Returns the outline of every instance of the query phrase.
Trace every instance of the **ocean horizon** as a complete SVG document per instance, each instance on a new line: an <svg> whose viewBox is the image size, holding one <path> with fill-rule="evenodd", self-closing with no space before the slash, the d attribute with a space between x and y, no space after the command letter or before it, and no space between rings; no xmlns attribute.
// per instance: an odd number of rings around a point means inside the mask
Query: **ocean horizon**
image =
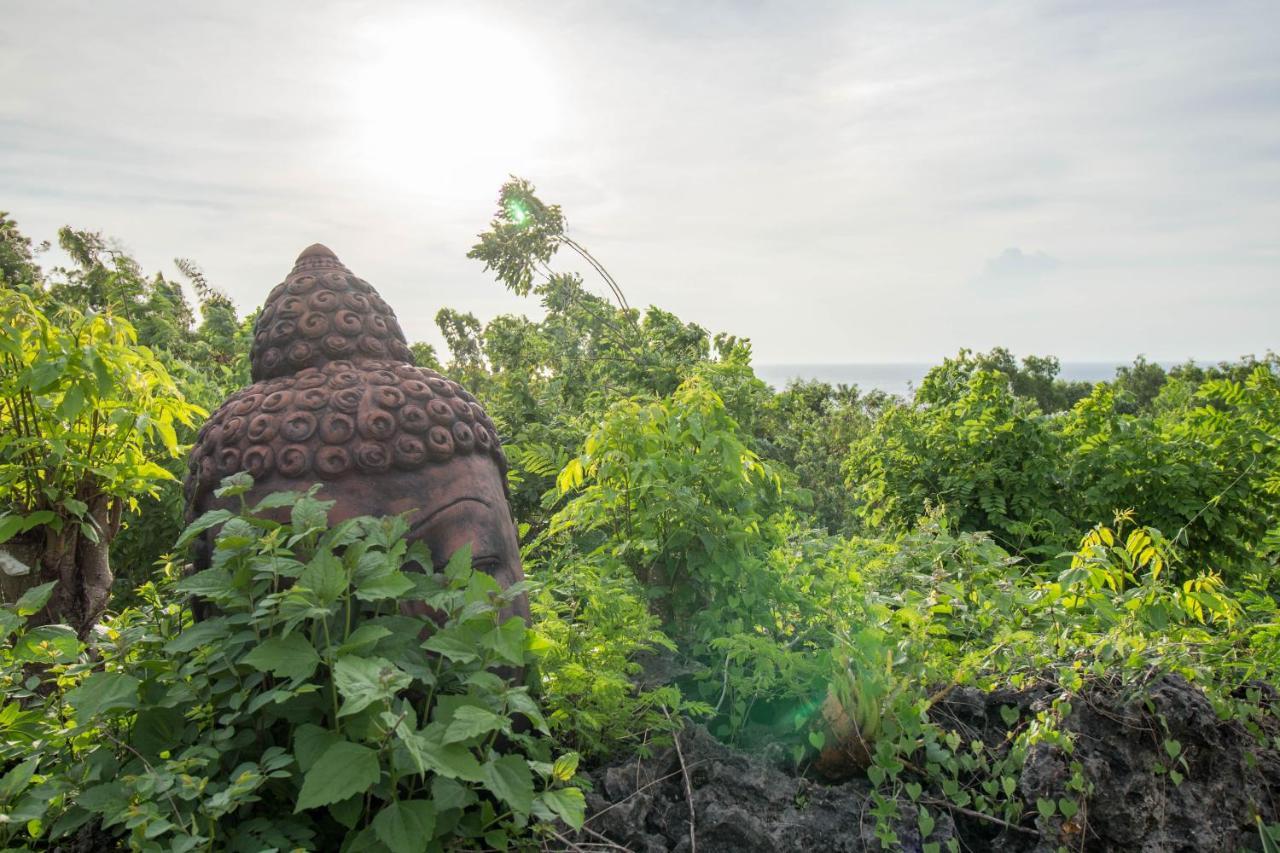
<svg viewBox="0 0 1280 853"><path fill-rule="evenodd" d="M758 364L753 366L757 376L776 389L781 389L794 380L816 380L836 384L855 385L863 391L878 389L888 393L908 396L937 362L886 362L881 363L773 364ZM1116 369L1127 363L1106 361L1062 361L1058 378L1063 380L1097 382L1114 378ZM1174 366L1173 362L1159 362L1165 369Z"/></svg>

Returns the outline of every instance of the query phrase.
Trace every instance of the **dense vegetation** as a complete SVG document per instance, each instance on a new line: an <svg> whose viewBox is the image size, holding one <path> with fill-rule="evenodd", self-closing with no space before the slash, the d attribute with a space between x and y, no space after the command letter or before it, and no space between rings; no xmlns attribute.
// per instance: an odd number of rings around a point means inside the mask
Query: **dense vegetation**
<svg viewBox="0 0 1280 853"><path fill-rule="evenodd" d="M870 779L881 841L891 849L899 802L912 799L923 838L946 809L1039 830L1088 817L1089 783L1074 763L1068 797L1024 803L1013 783L1030 748L1073 749L1060 724L1090 681L1141 687L1159 673L1177 672L1201 686L1222 716L1266 738L1256 683L1280 683L1280 357L1165 369L1140 359L1097 386L1060 381L1056 359L963 351L932 370L909 400L809 381L774 391L752 373L750 342L688 323L656 307L635 310L602 264L568 235L563 214L518 180L503 188L496 218L470 253L513 292L539 301L543 319L501 315L487 323L445 307L436 319L450 350L443 368L484 402L506 445L532 605L532 625L498 620L504 594L461 553L434 577L400 571L414 557L399 519L361 519L330 527L315 492L277 496L261 506L207 516L182 533L178 459L204 412L246 381L250 325L189 261L177 262L199 300L193 310L176 281L149 275L97 234L65 229L58 236L73 266L41 270L39 250L0 214L0 542L32 559L4 558L6 603L0 611L0 845L39 850L87 827L139 849L436 849L558 843L584 820L576 767L655 748L689 717L731 744L784 751L796 772ZM931 719L926 712L953 688L1053 683L1060 696L993 753ZM184 544L197 531L221 524L213 569L183 578ZM554 264L568 250L597 270L607 298ZM398 614L400 600L426 601L449 617L442 626ZM1171 738L1161 770L1177 786L1188 768ZM219 616L193 624L187 596L214 600ZM110 546L111 601L85 598L102 581ZM292 506L289 525L262 516L270 506ZM426 366L440 358L422 343L414 354ZM227 496L245 492L243 477L224 483ZM499 677L522 665L527 685Z"/></svg>

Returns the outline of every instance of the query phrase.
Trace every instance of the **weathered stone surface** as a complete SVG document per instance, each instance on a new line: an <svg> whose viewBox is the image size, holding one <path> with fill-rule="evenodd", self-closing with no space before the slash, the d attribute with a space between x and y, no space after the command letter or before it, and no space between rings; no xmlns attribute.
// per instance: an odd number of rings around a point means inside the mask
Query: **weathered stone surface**
<svg viewBox="0 0 1280 853"><path fill-rule="evenodd" d="M1016 789L1025 806L1018 831L979 818L930 806L938 824L927 841L959 840L962 849L1046 853L1060 849L1106 853L1113 851L1231 851L1260 849L1254 814L1271 824L1280 821L1280 752L1264 746L1238 723L1220 721L1202 691L1177 676L1164 676L1141 690L1096 686L1074 698L1064 728L1076 735L1073 755L1048 746L1032 748ZM793 775L716 741L700 727L690 726L680 738L693 792L698 851L878 851L866 780L830 786ZM678 754L668 748L645 760L632 759L591 771L588 828L626 849L645 851L689 849L689 814ZM1056 693L1045 686L1019 691L957 689L931 711L935 720L998 752L1005 746L1010 728L1001 715L1002 706L1017 707L1023 722L1051 705ZM1092 790L1075 820L1039 818L1035 801L1067 797L1071 761L1080 761ZM1163 746L1167 737L1179 741L1188 766L1180 786L1155 769L1156 763L1171 764ZM913 805L902 801L900 822L894 824L903 850L922 850ZM1264 704L1280 712L1280 699L1272 689L1260 684ZM1275 716L1262 717L1269 738L1280 735ZM925 789L921 798L936 802L942 793ZM600 842L601 838L583 833L583 842Z"/></svg>
<svg viewBox="0 0 1280 853"><path fill-rule="evenodd" d="M679 737L693 795L695 848L702 853L725 853L745 851L859 851L877 849L866 781L829 786L787 774L757 758L724 746L699 726L689 726ZM590 774L596 791L587 795L589 816L586 827L631 851L690 850L689 812L679 754L671 747L647 760L635 760L599 769ZM894 825L904 851L922 851L913 805L903 802L901 819ZM944 841L952 835L951 820L941 813L929 841ZM580 839L588 842L600 840L584 832Z"/></svg>

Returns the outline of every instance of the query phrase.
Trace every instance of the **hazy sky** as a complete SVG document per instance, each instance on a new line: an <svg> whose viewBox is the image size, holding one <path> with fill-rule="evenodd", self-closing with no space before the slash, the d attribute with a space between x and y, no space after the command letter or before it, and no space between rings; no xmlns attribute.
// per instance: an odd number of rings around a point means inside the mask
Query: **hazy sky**
<svg viewBox="0 0 1280 853"><path fill-rule="evenodd" d="M324 241L391 302L411 338L438 341L432 317L444 304L489 318L504 311L536 314L536 304L512 296L464 255L489 220L498 188L510 172L527 178L566 211L572 233L604 261L636 305L656 304L707 327L751 337L758 362L930 361L963 346L1056 354L1066 360L1220 358L1280 347L1280 2L879 3L647 2L624 3L24 2L10 0L0 40L0 203L31 237L50 240L60 224L102 230L136 254L147 269L173 273L172 257L193 257L243 311L258 304L306 244Z"/></svg>

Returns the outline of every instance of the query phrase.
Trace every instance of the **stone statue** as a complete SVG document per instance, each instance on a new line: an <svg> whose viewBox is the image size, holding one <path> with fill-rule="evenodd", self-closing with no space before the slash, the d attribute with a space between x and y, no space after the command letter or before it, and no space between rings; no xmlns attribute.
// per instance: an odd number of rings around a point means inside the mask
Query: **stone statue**
<svg viewBox="0 0 1280 853"><path fill-rule="evenodd" d="M416 367L394 313L368 283L354 276L327 247L317 244L303 251L289 276L270 293L256 324L251 353L251 374L254 384L230 396L201 429L190 457L185 493L189 520L220 505L212 493L222 478L244 470L255 478L250 500L278 491L304 489L315 483L323 484L318 497L336 502L330 513L331 524L353 517L407 514L411 539L426 543L438 568L459 548L471 543L475 567L492 575L504 589L523 579L517 537L508 502L505 459L492 421L470 393L431 370ZM207 531L196 545L196 569L209 566L213 533ZM528 618L528 600L522 596L504 614Z"/></svg>

